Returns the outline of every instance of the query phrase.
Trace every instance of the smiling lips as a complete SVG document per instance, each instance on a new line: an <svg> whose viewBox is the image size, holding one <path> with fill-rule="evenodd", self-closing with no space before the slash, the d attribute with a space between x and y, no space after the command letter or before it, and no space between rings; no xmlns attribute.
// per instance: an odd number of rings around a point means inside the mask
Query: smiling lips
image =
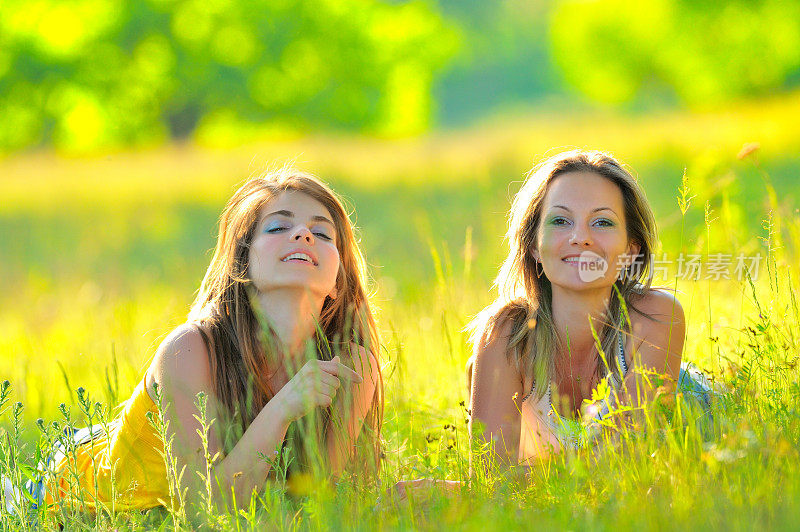
<svg viewBox="0 0 800 532"><path fill-rule="evenodd" d="M294 251L281 259L281 262L303 262L312 264L317 267L318 263L309 253L303 251Z"/></svg>
<svg viewBox="0 0 800 532"><path fill-rule="evenodd" d="M588 255L570 255L562 258L561 261L571 265L579 265L583 263L597 262L601 262L604 260L598 255L593 256L586 254Z"/></svg>

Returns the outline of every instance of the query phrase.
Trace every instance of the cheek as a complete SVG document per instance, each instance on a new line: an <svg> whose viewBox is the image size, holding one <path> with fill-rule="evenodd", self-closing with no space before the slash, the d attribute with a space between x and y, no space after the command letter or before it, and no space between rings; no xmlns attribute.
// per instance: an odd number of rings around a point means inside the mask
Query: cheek
<svg viewBox="0 0 800 532"><path fill-rule="evenodd" d="M608 257L611 262L611 266L609 269L617 272L627 265L627 260L628 247L625 242L612 242L607 249L611 250Z"/></svg>
<svg viewBox="0 0 800 532"><path fill-rule="evenodd" d="M618 255L623 255L628 253L629 249L628 243L624 239L620 239L615 242L614 249Z"/></svg>
<svg viewBox="0 0 800 532"><path fill-rule="evenodd" d="M248 252L248 263L247 274L250 279L256 279L260 277L260 273L262 269L262 264L259 258L259 254L256 250L255 246L251 246Z"/></svg>
<svg viewBox="0 0 800 532"><path fill-rule="evenodd" d="M543 228L537 237L537 247L541 252L544 257L552 251L557 250L561 244L560 240L564 238L557 232L552 230L553 229Z"/></svg>
<svg viewBox="0 0 800 532"><path fill-rule="evenodd" d="M266 265L266 258L270 256L271 249L270 243L267 239L258 237L252 243L248 252L248 273L251 279L258 277L263 272Z"/></svg>
<svg viewBox="0 0 800 532"><path fill-rule="evenodd" d="M335 285L340 267L340 257L337 249L334 247L328 251L326 260L325 261L325 266L326 278L334 285Z"/></svg>

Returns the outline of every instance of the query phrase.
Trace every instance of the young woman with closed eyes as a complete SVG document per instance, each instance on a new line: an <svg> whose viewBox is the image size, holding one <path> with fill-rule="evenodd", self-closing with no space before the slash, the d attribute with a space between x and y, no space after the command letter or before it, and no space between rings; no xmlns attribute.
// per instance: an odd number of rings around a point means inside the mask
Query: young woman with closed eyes
<svg viewBox="0 0 800 532"><path fill-rule="evenodd" d="M185 467L180 487L192 503L204 492L196 473L206 473L195 400L200 392L209 398L207 418L215 421L209 436L209 453L216 458L211 471L214 503L220 507L249 504L251 494L260 490L274 473L270 459L281 449L293 448L292 468L336 478L346 470L373 477L378 466L383 400L376 325L367 299L365 264L344 206L333 191L313 176L286 168L249 181L232 196L221 217L216 249L186 323L175 329L161 344L150 366L108 434L95 434L93 445L84 444L56 459L44 493L34 493L41 500L63 504L82 502L91 509L104 505L118 510L150 508L169 500L168 478L162 456L164 444L147 418L158 415L155 398L161 393L178 471ZM77 468L84 475L74 483L69 471Z"/></svg>

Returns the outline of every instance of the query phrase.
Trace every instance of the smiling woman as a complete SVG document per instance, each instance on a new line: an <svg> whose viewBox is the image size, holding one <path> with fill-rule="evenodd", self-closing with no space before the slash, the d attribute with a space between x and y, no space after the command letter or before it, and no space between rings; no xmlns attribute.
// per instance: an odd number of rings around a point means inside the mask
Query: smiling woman
<svg viewBox="0 0 800 532"><path fill-rule="evenodd" d="M480 425L495 457L505 462L524 462L574 444L574 437L555 424L554 418L595 421L604 414L614 396L631 404L646 401L656 391L644 374L656 373L676 382L680 371L685 325L681 306L671 294L650 288L652 273L649 268L656 239L655 221L646 197L634 177L609 155L598 152L573 151L555 155L532 170L513 202L507 236L511 248L496 281L500 294L496 301L481 312L471 325L475 353L470 362L468 378L471 395L471 424ZM588 402L602 380L610 384L606 403L589 409Z"/></svg>
<svg viewBox="0 0 800 532"><path fill-rule="evenodd" d="M335 285L339 260L339 254L336 247L335 226L325 208L311 197L299 192L287 191L279 196L264 208L249 252L250 276L255 287L263 294L281 287L290 287L300 285L305 289L320 295L335 298Z"/></svg>
<svg viewBox="0 0 800 532"><path fill-rule="evenodd" d="M275 455L292 452L292 471L335 479L348 469L368 481L376 472L380 450L378 446L382 414L382 380L377 359L378 337L365 289L365 265L345 209L335 193L316 178L289 168L250 180L235 193L221 215L216 249L187 322L173 331L159 347L151 365L107 433L93 434L70 443L54 460L48 476L34 496L49 503L84 505L89 508L141 509L167 504L175 493L187 493L191 504L205 497L218 507L249 504L252 492L260 490L274 473ZM208 398L206 416L213 429L205 442L196 404L200 393ZM163 415L172 450L166 451L163 438L149 420ZM170 479L163 455L174 454L176 471L187 471ZM215 457L209 468L206 457ZM163 397L163 411L156 406Z"/></svg>

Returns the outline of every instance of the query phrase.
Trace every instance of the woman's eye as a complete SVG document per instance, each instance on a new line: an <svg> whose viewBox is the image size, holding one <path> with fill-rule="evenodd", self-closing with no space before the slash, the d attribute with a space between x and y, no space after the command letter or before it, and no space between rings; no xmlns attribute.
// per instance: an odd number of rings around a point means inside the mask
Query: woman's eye
<svg viewBox="0 0 800 532"><path fill-rule="evenodd" d="M265 233L278 233L286 230L287 228L286 226L280 225L268 225L264 230Z"/></svg>
<svg viewBox="0 0 800 532"><path fill-rule="evenodd" d="M613 222L607 219L600 219L595 222L598 226L605 227L611 227L614 225Z"/></svg>
<svg viewBox="0 0 800 532"><path fill-rule="evenodd" d="M562 217L556 217L551 220L551 224L554 225L564 225L569 223L567 219Z"/></svg>
<svg viewBox="0 0 800 532"><path fill-rule="evenodd" d="M331 242L332 238L327 233L320 231L314 231L313 234L318 237Z"/></svg>

